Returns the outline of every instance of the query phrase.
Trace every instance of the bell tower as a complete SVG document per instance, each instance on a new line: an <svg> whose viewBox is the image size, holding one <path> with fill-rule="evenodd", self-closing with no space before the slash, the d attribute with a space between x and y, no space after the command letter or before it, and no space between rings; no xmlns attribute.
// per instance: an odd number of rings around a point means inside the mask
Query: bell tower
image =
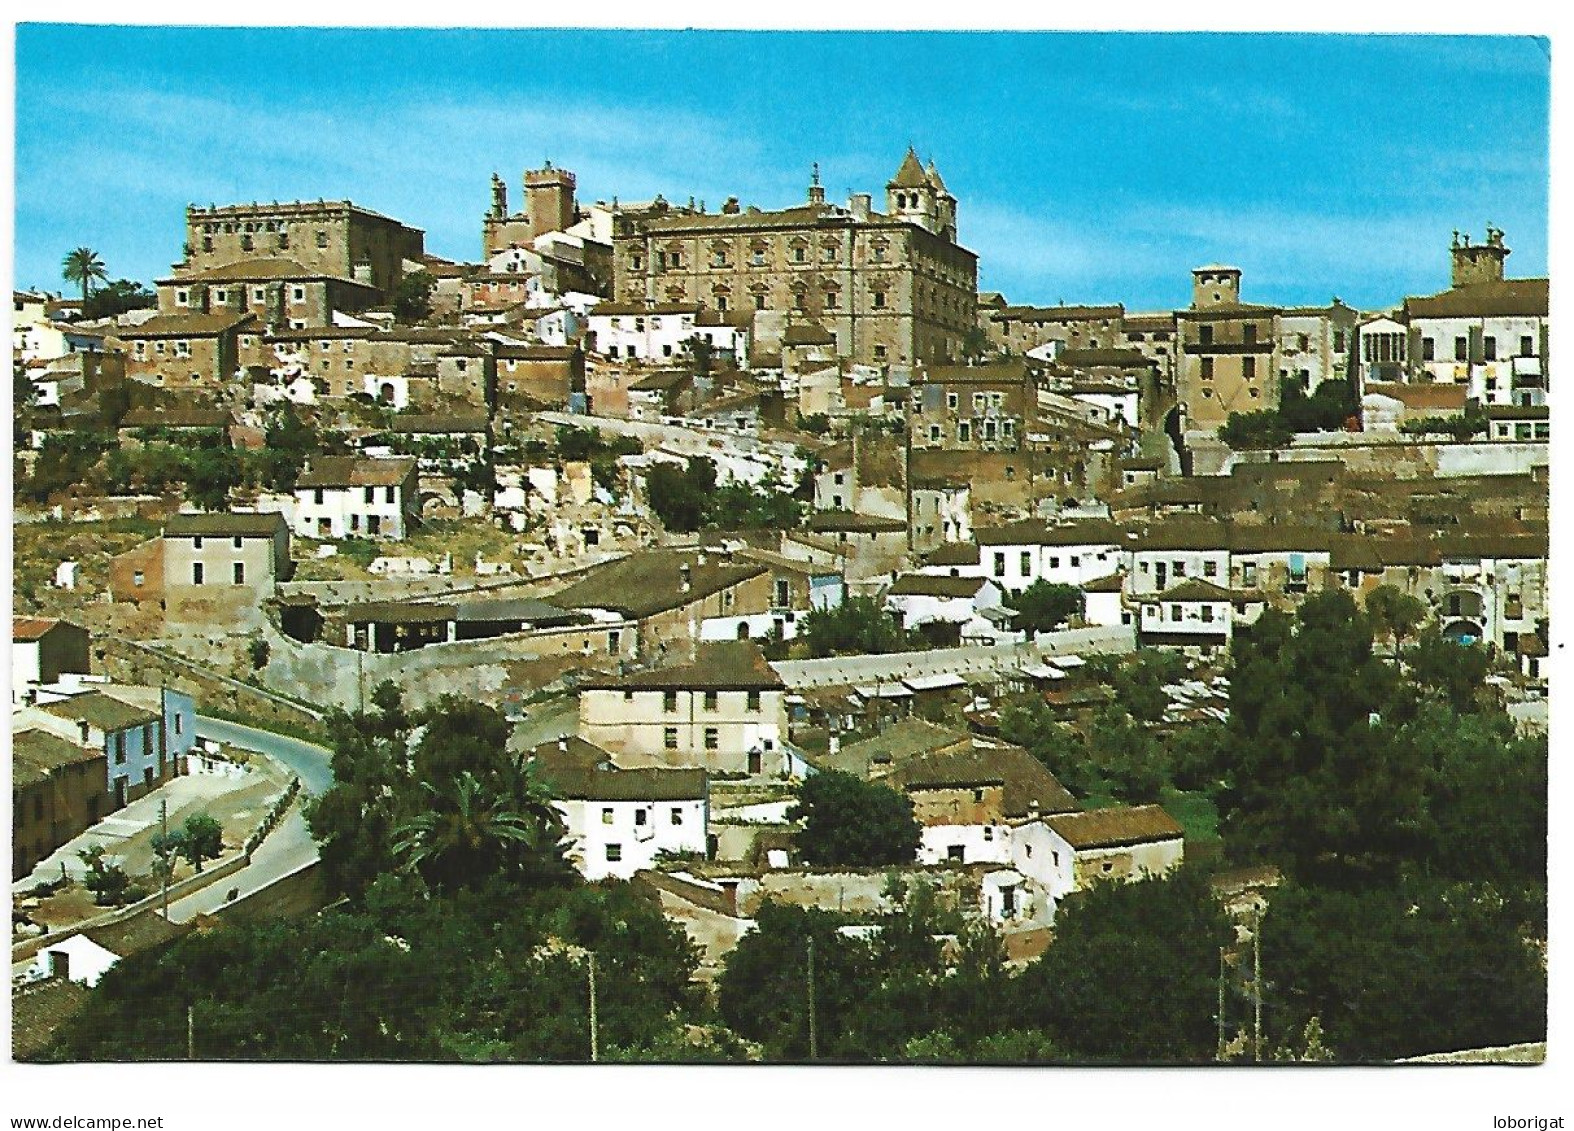
<svg viewBox="0 0 1574 1131"><path fill-rule="evenodd" d="M932 232L940 232L939 193L921 163L915 150L910 146L895 176L887 184L887 212L895 218L912 222Z"/></svg>

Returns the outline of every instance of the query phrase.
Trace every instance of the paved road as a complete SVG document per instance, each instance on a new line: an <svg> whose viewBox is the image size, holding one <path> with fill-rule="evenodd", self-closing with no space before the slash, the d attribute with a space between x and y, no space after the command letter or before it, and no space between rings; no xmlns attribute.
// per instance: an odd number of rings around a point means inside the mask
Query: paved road
<svg viewBox="0 0 1574 1131"><path fill-rule="evenodd" d="M332 783L331 752L324 747L286 736L227 721L199 715L197 721L197 737L212 739L269 755L292 770L299 777L306 792L315 795L324 792Z"/></svg>
<svg viewBox="0 0 1574 1131"><path fill-rule="evenodd" d="M317 847L309 832L298 800L280 824L260 845L247 866L182 898L170 901L169 916L174 923L186 922L199 915L221 910L232 890L239 899L270 885L317 859Z"/></svg>

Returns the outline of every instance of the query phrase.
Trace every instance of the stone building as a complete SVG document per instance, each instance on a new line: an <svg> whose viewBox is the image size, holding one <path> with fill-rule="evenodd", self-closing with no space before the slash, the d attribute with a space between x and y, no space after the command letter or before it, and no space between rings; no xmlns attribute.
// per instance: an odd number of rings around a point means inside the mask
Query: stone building
<svg viewBox="0 0 1574 1131"><path fill-rule="evenodd" d="M575 200L576 178L572 172L554 167L549 160L541 169L525 171L523 175L525 206L523 213L508 212L507 186L500 176L493 174L491 187L492 204L483 221L482 251L484 260L511 248L530 247L538 237L551 232L560 232L572 226L578 218Z"/></svg>
<svg viewBox="0 0 1574 1131"><path fill-rule="evenodd" d="M126 376L167 388L224 390L238 368L242 335L255 334L259 328L253 315L225 311L210 313L178 313L157 315L133 327L117 332L117 339L126 354Z"/></svg>
<svg viewBox="0 0 1574 1131"><path fill-rule="evenodd" d="M1407 350L1411 380L1467 385L1470 397L1485 405L1544 406L1547 402L1549 344L1549 290L1547 278L1505 279L1503 262L1510 253L1501 230L1489 227L1486 243L1477 245L1455 232L1452 248L1452 288L1437 295L1405 298L1401 315L1408 328Z"/></svg>
<svg viewBox="0 0 1574 1131"><path fill-rule="evenodd" d="M837 355L868 364L942 363L960 357L964 337L976 324L977 256L957 243L957 205L932 162L926 170L911 149L887 187L885 213L874 211L870 194L854 194L846 207L828 204L816 171L806 204L773 211L741 207L734 197L716 214L669 206L659 198L648 211L618 213L613 224L615 298L628 303L697 303L717 312L773 313L816 324L835 337Z"/></svg>
<svg viewBox="0 0 1574 1131"><path fill-rule="evenodd" d="M1029 428L1037 413L1036 386L1031 371L1020 361L987 366L939 366L927 368L914 375L908 417L910 446L914 450L1017 451L1025 447Z"/></svg>
<svg viewBox="0 0 1574 1131"><path fill-rule="evenodd" d="M13 730L12 773L13 813L12 817L13 881L24 877L59 846L97 822L108 809L106 752L41 729Z"/></svg>
<svg viewBox="0 0 1574 1131"><path fill-rule="evenodd" d="M199 282L206 273L260 260L284 260L305 269L306 276L344 280L374 288L381 302L390 301L404 273L406 261L421 262L424 255L424 232L346 201L260 203L187 208L184 256L170 280L160 282L161 293L167 282L172 288L187 280Z"/></svg>
<svg viewBox="0 0 1574 1131"><path fill-rule="evenodd" d="M1053 356L1063 349L1107 349L1120 345L1124 314L1123 305L1062 305L1048 307L1018 306L999 306L989 317L986 330L990 345L995 351L1015 355Z"/></svg>
<svg viewBox="0 0 1574 1131"><path fill-rule="evenodd" d="M382 292L364 280L325 272L286 257L254 258L210 268L180 270L176 275L156 281L160 311L167 314L253 315L262 326L272 329L295 329L332 325L334 311L358 312L382 300Z"/></svg>
<svg viewBox="0 0 1574 1131"><path fill-rule="evenodd" d="M1177 314L1180 356L1176 379L1183 429L1213 433L1233 413L1249 413L1277 407L1281 308L1240 302L1241 270L1232 266L1210 265L1193 270L1193 304Z"/></svg>
<svg viewBox="0 0 1574 1131"><path fill-rule="evenodd" d="M700 644L693 662L607 679L588 680L580 686L579 737L618 755L619 763L703 768L711 772L773 774L787 771L788 755L783 745L788 733L786 687L755 645L745 642Z"/></svg>

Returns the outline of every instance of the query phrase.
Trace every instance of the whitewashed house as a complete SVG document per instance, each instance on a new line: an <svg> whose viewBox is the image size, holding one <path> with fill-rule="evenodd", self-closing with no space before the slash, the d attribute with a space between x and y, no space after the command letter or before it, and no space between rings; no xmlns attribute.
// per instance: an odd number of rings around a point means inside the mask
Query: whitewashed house
<svg viewBox="0 0 1574 1131"><path fill-rule="evenodd" d="M704 769L652 768L547 772L566 824L569 860L590 882L606 878L629 879L640 870L652 868L661 853L692 853L702 856L706 853L709 816L708 779Z"/></svg>
<svg viewBox="0 0 1574 1131"><path fill-rule="evenodd" d="M933 623L942 623L966 626L989 610L999 609L1003 605L1001 588L988 578L940 576L914 573L900 576L887 592L884 607L898 617L903 629L910 631Z"/></svg>
<svg viewBox="0 0 1574 1131"><path fill-rule="evenodd" d="M600 303L586 317L587 332L586 345L590 351L609 358L669 362L686 356L685 343L697 337L707 340L716 354L726 356L734 365L743 362L748 355L750 321L744 316L710 311L696 304Z"/></svg>
<svg viewBox="0 0 1574 1131"><path fill-rule="evenodd" d="M1184 834L1182 828L1160 805L1147 805L1044 815L1021 822L1013 828L1011 866L1041 886L1055 903L1068 894L1099 881L1131 882L1164 875L1179 865L1184 857Z"/></svg>
<svg viewBox="0 0 1574 1131"><path fill-rule="evenodd" d="M416 458L371 459L355 457L315 457L298 478L294 489L295 509L293 526L296 536L324 540L358 537L401 541L419 521L421 506Z"/></svg>

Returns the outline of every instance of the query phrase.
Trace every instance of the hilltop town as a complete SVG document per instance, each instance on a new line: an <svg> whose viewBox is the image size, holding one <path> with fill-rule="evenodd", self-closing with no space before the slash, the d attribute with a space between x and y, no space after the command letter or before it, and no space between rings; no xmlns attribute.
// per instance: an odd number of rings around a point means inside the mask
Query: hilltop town
<svg viewBox="0 0 1574 1131"><path fill-rule="evenodd" d="M1131 310L1110 294L1052 306L981 290L965 209L933 162L908 149L882 190L830 201L816 165L798 202L582 196L575 173L546 162L513 186L494 174L474 262L431 255L421 229L348 200L194 205L167 223L175 263L149 286L114 280L87 247L66 257L83 296L14 293L13 988L18 1056L590 1060L1373 1061L1544 1040L1549 407L1548 279L1515 277L1505 231L1436 233L1436 290L1365 311L1317 294L1292 307L1257 302L1240 267L1198 264L1175 309ZM191 956L229 945L226 960L285 972L236 989ZM296 984L346 1001L282 1017ZM437 966L470 971L429 992L414 983ZM337 948L356 974L301 965ZM177 1002L147 995L189 975Z"/></svg>

